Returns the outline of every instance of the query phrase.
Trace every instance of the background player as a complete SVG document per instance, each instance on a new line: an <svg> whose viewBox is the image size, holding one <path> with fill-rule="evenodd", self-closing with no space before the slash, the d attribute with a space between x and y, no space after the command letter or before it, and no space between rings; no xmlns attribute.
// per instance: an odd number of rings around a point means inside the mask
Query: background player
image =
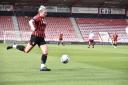
<svg viewBox="0 0 128 85"><path fill-rule="evenodd" d="M62 44L64 47L63 38L63 33L61 33L60 32L59 37L58 45Z"/></svg>
<svg viewBox="0 0 128 85"><path fill-rule="evenodd" d="M89 49L92 45L92 48L94 48L94 36L95 36L93 32L91 30L88 37L88 47Z"/></svg>
<svg viewBox="0 0 128 85"><path fill-rule="evenodd" d="M117 46L118 34L115 32L112 36L112 43L114 46L114 48L117 48Z"/></svg>
<svg viewBox="0 0 128 85"><path fill-rule="evenodd" d="M22 51L26 53L30 52L31 49L37 44L41 49L42 50L41 63L40 71L49 71L51 70L47 68L45 64L46 64L48 52L48 45L47 47L46 43L44 39L45 37L45 33L46 23L44 21L46 14L47 16L47 11L45 7L44 6L40 6L40 8L38 10L38 14L33 17L34 18L30 20L29 23L30 26L32 31L33 31L31 35L31 38L29 42L26 47L22 45L19 45L15 44L11 46L8 46L7 49L16 48L18 50Z"/></svg>

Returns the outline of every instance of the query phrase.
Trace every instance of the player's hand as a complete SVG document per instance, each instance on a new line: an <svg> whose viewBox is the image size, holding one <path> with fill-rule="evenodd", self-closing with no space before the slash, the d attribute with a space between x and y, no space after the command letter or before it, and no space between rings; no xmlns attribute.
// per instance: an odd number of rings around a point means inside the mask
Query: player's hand
<svg viewBox="0 0 128 85"><path fill-rule="evenodd" d="M35 31L35 27L31 27L31 30L34 31Z"/></svg>

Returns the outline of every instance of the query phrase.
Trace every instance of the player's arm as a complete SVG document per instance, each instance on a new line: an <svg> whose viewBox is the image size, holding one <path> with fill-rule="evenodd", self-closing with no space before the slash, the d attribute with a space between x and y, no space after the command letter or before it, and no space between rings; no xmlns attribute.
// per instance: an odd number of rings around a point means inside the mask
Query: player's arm
<svg viewBox="0 0 128 85"><path fill-rule="evenodd" d="M32 31L35 31L36 27L35 29L34 20L32 18L29 22L29 26L30 25Z"/></svg>
<svg viewBox="0 0 128 85"><path fill-rule="evenodd" d="M114 40L114 36L113 34L111 39Z"/></svg>

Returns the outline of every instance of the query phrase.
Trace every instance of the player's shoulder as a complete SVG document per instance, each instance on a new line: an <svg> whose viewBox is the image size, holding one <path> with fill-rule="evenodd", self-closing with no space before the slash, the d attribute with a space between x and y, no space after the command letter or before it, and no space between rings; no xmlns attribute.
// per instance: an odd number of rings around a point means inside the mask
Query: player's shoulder
<svg viewBox="0 0 128 85"><path fill-rule="evenodd" d="M39 16L39 14L36 14L33 18L33 19L37 19Z"/></svg>
<svg viewBox="0 0 128 85"><path fill-rule="evenodd" d="M42 17L38 14L34 16L33 19L34 20L40 20Z"/></svg>

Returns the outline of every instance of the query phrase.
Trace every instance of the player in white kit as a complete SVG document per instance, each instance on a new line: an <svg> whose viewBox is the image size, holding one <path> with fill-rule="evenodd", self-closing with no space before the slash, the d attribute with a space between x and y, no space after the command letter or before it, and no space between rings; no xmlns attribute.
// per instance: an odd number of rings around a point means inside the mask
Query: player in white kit
<svg viewBox="0 0 128 85"><path fill-rule="evenodd" d="M94 36L95 36L93 32L91 30L88 37L88 47L89 49L92 45L92 48L94 48Z"/></svg>

